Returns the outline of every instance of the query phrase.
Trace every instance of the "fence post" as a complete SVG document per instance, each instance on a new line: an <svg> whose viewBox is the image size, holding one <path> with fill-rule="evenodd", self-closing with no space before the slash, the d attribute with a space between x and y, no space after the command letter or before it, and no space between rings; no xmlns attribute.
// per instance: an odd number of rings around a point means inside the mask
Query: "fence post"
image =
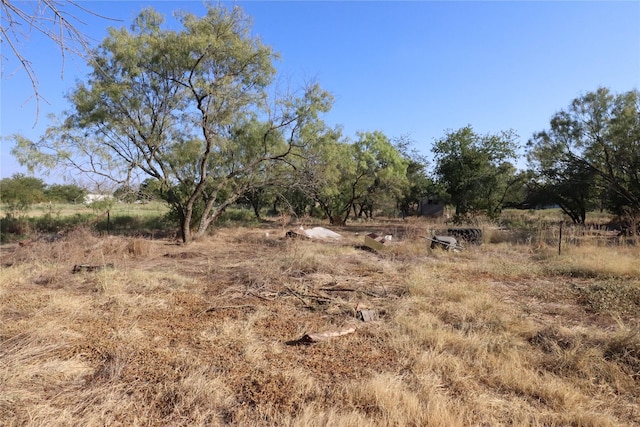
<svg viewBox="0 0 640 427"><path fill-rule="evenodd" d="M560 221L559 228L559 234L558 251L558 255L562 255L561 254L562 238L563 226L564 221Z"/></svg>
<svg viewBox="0 0 640 427"><path fill-rule="evenodd" d="M107 210L107 235L110 235L110 210Z"/></svg>

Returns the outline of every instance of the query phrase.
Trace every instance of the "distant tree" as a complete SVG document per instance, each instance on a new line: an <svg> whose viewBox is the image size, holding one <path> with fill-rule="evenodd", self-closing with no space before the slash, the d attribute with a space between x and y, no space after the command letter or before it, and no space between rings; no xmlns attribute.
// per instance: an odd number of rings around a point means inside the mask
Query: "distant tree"
<svg viewBox="0 0 640 427"><path fill-rule="evenodd" d="M82 203L88 192L87 190L79 186L72 184L52 184L45 189L45 196L48 200L66 203Z"/></svg>
<svg viewBox="0 0 640 427"><path fill-rule="evenodd" d="M163 30L163 17L152 9L146 9L139 15L131 29L110 29L109 35L96 51L89 79L77 86L69 97L74 109L59 126L52 126L38 143L17 136L15 154L25 166L45 168L55 166L63 166L122 183L138 173L156 180L164 197L172 207L185 243L203 236L224 211L250 189L263 186L265 173L275 164L288 161L315 136L307 130L331 105L331 96L316 85L310 85L297 95L268 96L275 72L273 61L277 56L256 37L251 35L249 21L240 8L227 9L221 6L208 6L206 15L200 18L186 12L177 15L182 25L180 30Z"/></svg>
<svg viewBox="0 0 640 427"><path fill-rule="evenodd" d="M323 217L323 213L321 209L317 209L315 201L307 191L307 187L300 185L300 181L293 178L292 185L282 188L278 188L276 193L277 198L273 200L273 206L272 213L277 214L283 210L291 212L297 216Z"/></svg>
<svg viewBox="0 0 640 427"><path fill-rule="evenodd" d="M105 197L99 198L90 202L88 205L96 214L100 214L105 212L105 211L109 210L114 206L116 199L106 194Z"/></svg>
<svg viewBox="0 0 640 427"><path fill-rule="evenodd" d="M118 201L125 203L134 203L138 198L139 191L131 186L126 184L117 188L113 193L113 197Z"/></svg>
<svg viewBox="0 0 640 427"><path fill-rule="evenodd" d="M360 133L358 141L354 142L355 154L355 159L358 165L355 173L362 174L362 180L354 187L356 197L354 201L354 215L360 217L364 214L367 218L372 218L375 211L380 211L390 215L397 210L399 201L409 186L407 179L407 160L389 138L380 131Z"/></svg>
<svg viewBox="0 0 640 427"><path fill-rule="evenodd" d="M523 183L524 176L516 173L516 169L510 161L515 159L517 150L516 135L512 130L495 135L480 135L474 132L470 125L455 131L451 131L435 143L432 149L435 155L435 174L437 182L446 193L447 201L455 206L455 219L461 220L482 212L491 217L497 217L513 191Z"/></svg>
<svg viewBox="0 0 640 427"><path fill-rule="evenodd" d="M600 203L614 214L630 218L636 223L640 217L640 92L636 90L616 95L604 87L575 99L568 108L557 113L551 119L549 129L535 134L529 142L528 156L532 169L536 172L538 185L556 198L558 205L568 204L570 208L563 208L575 222L584 223L587 210Z"/></svg>
<svg viewBox="0 0 640 427"><path fill-rule="evenodd" d="M296 176L292 181L292 186L284 194L294 205L294 201L306 203L307 197L317 204L331 224L342 224L342 215L348 215L351 208L352 199L345 196L345 183L343 177L348 176L355 167L351 146L341 140L341 132L330 132L306 149L305 155L296 161Z"/></svg>
<svg viewBox="0 0 640 427"><path fill-rule="evenodd" d="M273 203L274 196L270 189L266 187L260 187L256 188L253 188L249 190L239 198L238 203L249 205L253 211L256 218L259 219L261 218L261 211L264 207Z"/></svg>
<svg viewBox="0 0 640 427"><path fill-rule="evenodd" d="M398 201L398 209L405 215L412 215L417 213L421 202L422 202L431 195L438 194L433 180L429 175L428 168L429 163L425 155L421 154L412 147L412 142L405 138L400 138L393 143L405 160L407 165L406 176L407 180L407 184L401 196Z"/></svg>
<svg viewBox="0 0 640 427"><path fill-rule="evenodd" d="M539 205L556 205L576 224L585 224L587 212L597 206L598 202L597 176L592 169L563 155L558 145L542 143L535 146L531 145L528 153L529 167L535 176L528 183L530 190L530 202Z"/></svg>
<svg viewBox="0 0 640 427"><path fill-rule="evenodd" d="M394 206L406 187L406 171L407 165L405 160L387 137L382 132L360 132L358 141L351 143L340 141L339 132L327 133L319 145L315 146L314 151L307 155L305 164L300 167L302 187L307 195L317 203L331 223L340 225L345 223L351 214L371 216L375 210L389 205Z"/></svg>
<svg viewBox="0 0 640 427"><path fill-rule="evenodd" d="M160 200L164 198L163 197L162 188L160 182L152 178L147 178L140 184L137 197L139 200L144 201Z"/></svg>
<svg viewBox="0 0 640 427"><path fill-rule="evenodd" d="M45 191L46 185L42 179L26 176L23 174L15 174L10 178L5 178L0 181L0 202L7 205L7 209L11 214L22 213L27 211L31 205L45 201Z"/></svg>

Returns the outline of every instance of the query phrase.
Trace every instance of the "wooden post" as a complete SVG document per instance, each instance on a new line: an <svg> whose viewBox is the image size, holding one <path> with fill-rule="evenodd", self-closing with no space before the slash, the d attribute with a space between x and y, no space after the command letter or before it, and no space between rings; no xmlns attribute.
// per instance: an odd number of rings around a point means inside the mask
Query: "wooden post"
<svg viewBox="0 0 640 427"><path fill-rule="evenodd" d="M110 235L110 210L107 210L107 235Z"/></svg>
<svg viewBox="0 0 640 427"><path fill-rule="evenodd" d="M563 221L560 222L559 233L558 251L558 255L561 255L562 237L563 227Z"/></svg>

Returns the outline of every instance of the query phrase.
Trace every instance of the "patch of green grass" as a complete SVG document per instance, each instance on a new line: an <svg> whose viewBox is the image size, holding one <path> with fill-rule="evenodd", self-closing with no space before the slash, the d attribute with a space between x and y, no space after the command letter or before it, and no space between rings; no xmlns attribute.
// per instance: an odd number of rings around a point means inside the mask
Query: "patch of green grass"
<svg viewBox="0 0 640 427"><path fill-rule="evenodd" d="M260 224L260 219L256 218L256 217L253 211L248 209L232 208L227 208L218 220L218 225L230 225L235 226L239 225L244 226L254 226Z"/></svg>

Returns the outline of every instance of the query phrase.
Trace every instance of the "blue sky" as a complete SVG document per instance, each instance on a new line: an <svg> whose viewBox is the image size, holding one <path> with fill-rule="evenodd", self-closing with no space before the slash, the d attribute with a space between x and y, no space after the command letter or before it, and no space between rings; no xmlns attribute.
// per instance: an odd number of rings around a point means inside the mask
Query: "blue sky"
<svg viewBox="0 0 640 427"><path fill-rule="evenodd" d="M304 2L251 1L222 4L241 6L254 21L253 32L282 55L277 70L294 86L313 79L335 96L334 108L325 118L330 125L342 125L345 136L356 139L356 132L380 130L390 137L409 136L418 150L429 157L432 143L447 132L471 124L478 133L494 133L510 129L517 131L523 146L535 131L545 130L553 113L568 106L573 99L600 86L619 92L640 88L640 2L443 2L421 1L399 2L332 1ZM81 59L67 56L63 72L61 55L53 43L35 35L23 46L38 75L40 92L50 103L41 103L39 117L35 127L36 109L31 86L25 75L6 52L1 87L0 133L4 136L18 133L36 140L49 124L47 113L57 114L69 107L64 98L77 79L83 79L88 70ZM79 25L80 29L98 42L104 38L108 26L128 26L141 8L151 5L169 17L172 11L182 9L200 15L204 13L203 1L80 1L82 6L123 22L112 22L84 15L87 25ZM0 177L7 177L22 170L10 154L11 142L2 140ZM522 158L517 165L526 166Z"/></svg>

